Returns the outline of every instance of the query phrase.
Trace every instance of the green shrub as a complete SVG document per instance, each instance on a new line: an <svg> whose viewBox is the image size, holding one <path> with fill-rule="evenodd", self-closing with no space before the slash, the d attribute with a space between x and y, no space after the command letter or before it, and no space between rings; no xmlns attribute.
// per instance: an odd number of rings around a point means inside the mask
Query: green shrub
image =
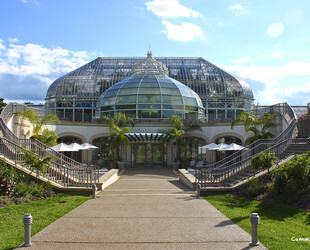
<svg viewBox="0 0 310 250"><path fill-rule="evenodd" d="M282 201L286 203L290 203L299 201L299 200L307 198L310 192L310 152L302 155L297 156L297 158L288 162L274 171L273 175L275 182L271 190L270 195L275 198L277 198Z"/></svg>
<svg viewBox="0 0 310 250"><path fill-rule="evenodd" d="M273 153L270 153L270 149L266 150L267 151L262 152L256 156L251 159L251 167L254 169L268 169L268 170L278 161L278 157Z"/></svg>
<svg viewBox="0 0 310 250"><path fill-rule="evenodd" d="M12 167L7 165L5 161L2 159L0 159L0 195L9 195L14 196L16 191L15 186L16 188L16 184L20 181L21 177L21 175Z"/></svg>
<svg viewBox="0 0 310 250"><path fill-rule="evenodd" d="M21 182L17 184L16 189L17 193L21 196L24 196L28 198L29 199L45 198L47 197L54 196L54 191L53 193L52 187L50 183L46 183L42 184L32 182L28 183Z"/></svg>

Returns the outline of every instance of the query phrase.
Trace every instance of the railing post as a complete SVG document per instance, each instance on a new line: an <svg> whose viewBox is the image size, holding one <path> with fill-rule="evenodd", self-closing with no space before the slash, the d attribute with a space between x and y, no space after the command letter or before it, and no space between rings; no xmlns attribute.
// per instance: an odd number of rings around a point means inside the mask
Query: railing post
<svg viewBox="0 0 310 250"><path fill-rule="evenodd" d="M197 194L197 198L200 198L201 186L201 184L199 183L197 183L196 188Z"/></svg>
<svg viewBox="0 0 310 250"><path fill-rule="evenodd" d="M96 184L93 184L92 187L92 194L94 200L96 197Z"/></svg>

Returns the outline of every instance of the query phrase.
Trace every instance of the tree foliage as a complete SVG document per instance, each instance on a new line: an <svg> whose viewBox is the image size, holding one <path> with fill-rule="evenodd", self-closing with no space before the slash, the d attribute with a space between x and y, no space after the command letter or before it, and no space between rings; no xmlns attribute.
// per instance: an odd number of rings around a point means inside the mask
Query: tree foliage
<svg viewBox="0 0 310 250"><path fill-rule="evenodd" d="M176 143L177 151L177 161L180 161L180 155L181 151L180 146L181 146L180 141L181 136L186 132L183 129L184 125L182 120L179 116L175 115L172 115L170 118L170 123L172 124L172 128L169 130L164 132L167 136L163 141L163 143Z"/></svg>
<svg viewBox="0 0 310 250"><path fill-rule="evenodd" d="M268 169L268 170L278 161L278 157L273 153L270 153L270 149L266 150L267 151L262 152L256 156L251 159L251 167L254 169Z"/></svg>
<svg viewBox="0 0 310 250"><path fill-rule="evenodd" d="M36 135L38 136L34 137L44 144L51 147L57 145L57 140L58 136L55 132L48 129L44 129L41 135Z"/></svg>
<svg viewBox="0 0 310 250"><path fill-rule="evenodd" d="M267 113L262 116L258 118L255 116L253 112L242 112L238 117L238 118L232 121L231 125L231 129L232 129L237 125L243 124L246 132L250 132L254 133L254 135L249 137L246 139L246 143L250 143L256 140L261 139L265 139L272 138L273 135L267 130L274 125L272 121L272 120L275 116L275 113Z"/></svg>
<svg viewBox="0 0 310 250"><path fill-rule="evenodd" d="M33 126L33 136L37 136L37 135L41 134L43 126L49 123L60 123L58 117L52 114L48 114L41 117L39 115L35 110L31 109L28 110L23 112L19 112L20 115L24 117L29 119L30 122Z"/></svg>
<svg viewBox="0 0 310 250"><path fill-rule="evenodd" d="M24 162L23 160L23 165L26 167L30 167L30 169L35 170L36 170L37 174L41 173L42 174L45 176L47 168L51 165L50 164L51 160L55 157L51 156L41 157L36 154L34 150L29 151L23 148L22 147Z"/></svg>
<svg viewBox="0 0 310 250"><path fill-rule="evenodd" d="M304 199L309 199L310 187L310 152L300 155L295 159L290 161L276 169L273 173L273 176L275 180L274 184L271 191L271 196L275 197L279 199L284 202L289 202L289 203L298 201Z"/></svg>
<svg viewBox="0 0 310 250"><path fill-rule="evenodd" d="M127 136L125 134L130 132L130 131L129 127L124 127L125 125L129 123L132 125L134 125L132 118L128 117L123 113L119 112L114 118L109 116L104 116L100 119L108 121L109 125L110 138L111 142L112 150L111 154L115 165L115 161L119 159L120 158L119 153L119 149L120 145L124 146L128 144L129 140Z"/></svg>
<svg viewBox="0 0 310 250"><path fill-rule="evenodd" d="M0 114L2 112L3 108L7 105L4 101L4 98L0 98Z"/></svg>

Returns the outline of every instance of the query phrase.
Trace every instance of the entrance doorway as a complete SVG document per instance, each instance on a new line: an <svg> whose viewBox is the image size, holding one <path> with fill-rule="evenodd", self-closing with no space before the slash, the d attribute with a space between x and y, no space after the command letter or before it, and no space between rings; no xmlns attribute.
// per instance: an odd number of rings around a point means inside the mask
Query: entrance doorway
<svg viewBox="0 0 310 250"><path fill-rule="evenodd" d="M150 167L163 166L164 164L164 160L163 145L161 144L143 143L139 143L141 144L133 144L133 148L132 153L133 153L132 158L133 162L133 166L138 167Z"/></svg>

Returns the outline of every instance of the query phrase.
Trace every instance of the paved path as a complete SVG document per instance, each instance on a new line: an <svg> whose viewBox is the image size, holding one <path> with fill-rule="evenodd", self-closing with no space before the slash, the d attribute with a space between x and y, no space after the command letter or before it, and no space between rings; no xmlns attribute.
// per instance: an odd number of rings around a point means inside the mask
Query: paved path
<svg viewBox="0 0 310 250"><path fill-rule="evenodd" d="M119 180L98 194L98 198L89 200L77 208L50 225L32 238L32 249L247 249L251 238L249 234L240 228L203 199L197 199L193 192L189 190L178 181L178 177L174 175L172 171L161 169L131 169L125 171ZM262 244L254 249L263 249Z"/></svg>

